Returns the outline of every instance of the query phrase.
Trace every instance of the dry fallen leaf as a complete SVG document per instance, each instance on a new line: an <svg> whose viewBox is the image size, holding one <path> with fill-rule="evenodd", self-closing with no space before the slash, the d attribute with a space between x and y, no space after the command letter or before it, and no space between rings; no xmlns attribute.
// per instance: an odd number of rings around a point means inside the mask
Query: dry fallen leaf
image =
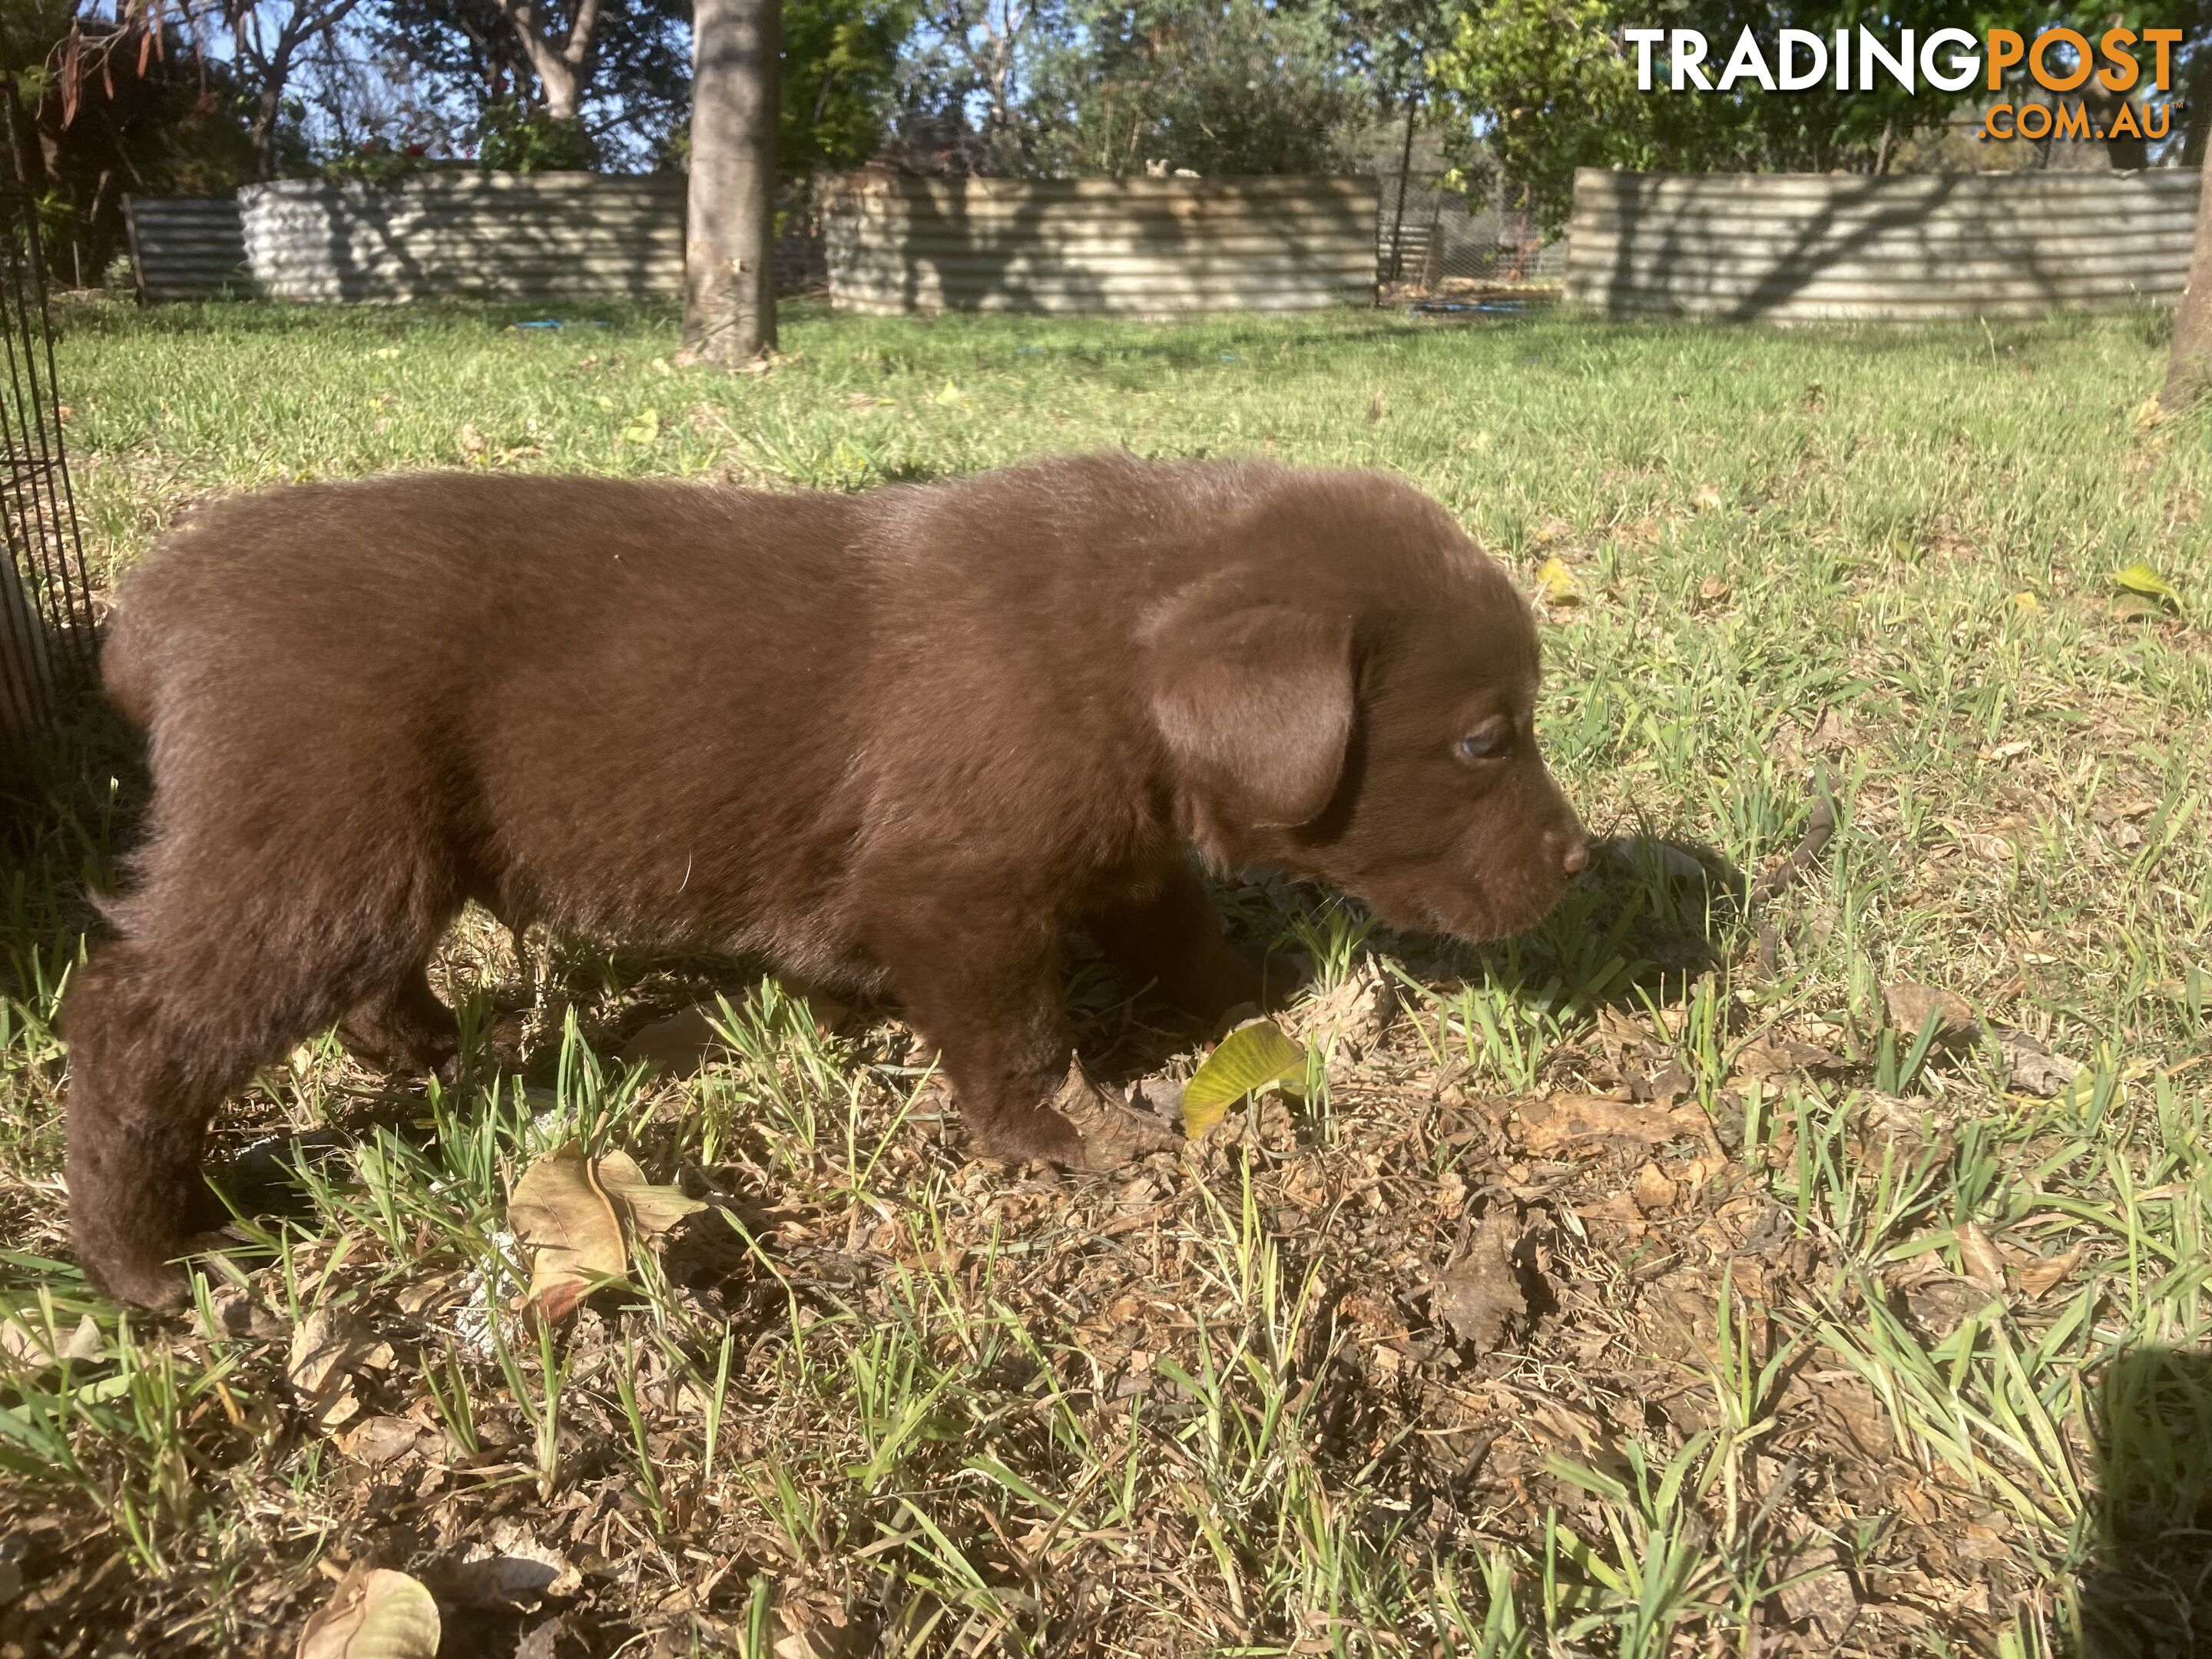
<svg viewBox="0 0 2212 1659"><path fill-rule="evenodd" d="M1521 1233L1513 1218L1502 1210L1491 1212L1481 1223L1467 1252L1446 1268L1432 1295L1433 1311L1458 1340L1484 1353L1503 1346L1528 1317L1528 1302L1513 1259Z"/></svg>
<svg viewBox="0 0 2212 1659"><path fill-rule="evenodd" d="M1978 1290L1992 1294L2004 1288L2003 1262L1991 1240L1978 1224L1968 1221L1957 1233L1965 1278Z"/></svg>
<svg viewBox="0 0 2212 1659"><path fill-rule="evenodd" d="M2087 1254L2087 1243L2078 1243L2062 1254L2043 1259L2019 1272L2017 1278L2021 1292L2031 1298L2040 1298L2070 1277L2081 1267Z"/></svg>
<svg viewBox="0 0 2212 1659"><path fill-rule="evenodd" d="M2079 1062L2051 1052L2027 1033L2008 1028L1996 1033L2000 1050L2007 1066L2008 1080L2020 1090L2046 1098L2059 1095L2079 1077L2082 1068Z"/></svg>
<svg viewBox="0 0 2212 1659"><path fill-rule="evenodd" d="M1742 1048L1735 1060L1735 1076L1754 1081L1800 1070L1832 1069L1843 1066L1841 1058L1825 1048L1770 1035Z"/></svg>
<svg viewBox="0 0 2212 1659"><path fill-rule="evenodd" d="M563 1318L592 1287L604 1279L623 1278L629 1265L618 1218L611 1201L598 1183L580 1146L571 1143L539 1159L518 1180L510 1198L508 1223L517 1240L532 1252L532 1278L524 1303L550 1320Z"/></svg>
<svg viewBox="0 0 2212 1659"><path fill-rule="evenodd" d="M326 1605L310 1620L301 1638L296 1659L434 1659L441 1641L441 1623L435 1602L421 1583L405 1573L384 1569L365 1570L358 1565L349 1571Z"/></svg>
<svg viewBox="0 0 2212 1659"><path fill-rule="evenodd" d="M689 1215L708 1209L707 1204L687 1196L677 1187L650 1184L635 1162L623 1152L613 1150L597 1161L595 1171L600 1188L627 1218L641 1240L654 1241Z"/></svg>
<svg viewBox="0 0 2212 1659"><path fill-rule="evenodd" d="M1601 1097L1562 1094L1522 1103L1509 1133L1520 1146L1534 1156L1545 1157L1610 1140L1630 1140L1653 1146L1683 1137L1707 1138L1711 1129L1704 1111L1694 1104L1670 1107L1624 1102Z"/></svg>
<svg viewBox="0 0 2212 1659"><path fill-rule="evenodd" d="M1632 1190L1632 1196L1638 1210L1646 1217L1665 1214L1675 1207L1680 1197L1680 1187L1656 1162L1646 1162L1638 1169Z"/></svg>
<svg viewBox="0 0 2212 1659"><path fill-rule="evenodd" d="M423 1425L411 1419L386 1414L365 1419L334 1438L340 1452L368 1467L377 1468L398 1461L411 1452L423 1432Z"/></svg>
<svg viewBox="0 0 2212 1659"><path fill-rule="evenodd" d="M696 1003L667 1018L647 1024L631 1036L620 1051L620 1060L627 1066L652 1062L664 1077L679 1079L691 1076L705 1065L711 1053L727 1045L714 1023L718 1011L713 1004Z"/></svg>
<svg viewBox="0 0 2212 1659"><path fill-rule="evenodd" d="M1891 1024L1905 1036L1914 1036L1927 1027L1931 1014L1934 1018L1937 1039L1962 1035L1972 1030L1976 1021L1970 1004L1954 992L1917 984L1903 983L1884 986L1882 994Z"/></svg>
<svg viewBox="0 0 2212 1659"><path fill-rule="evenodd" d="M84 1315L69 1335L49 1334L12 1316L0 1322L0 1352L33 1365L45 1365L64 1361L88 1361L99 1358L105 1347L97 1325L90 1315Z"/></svg>

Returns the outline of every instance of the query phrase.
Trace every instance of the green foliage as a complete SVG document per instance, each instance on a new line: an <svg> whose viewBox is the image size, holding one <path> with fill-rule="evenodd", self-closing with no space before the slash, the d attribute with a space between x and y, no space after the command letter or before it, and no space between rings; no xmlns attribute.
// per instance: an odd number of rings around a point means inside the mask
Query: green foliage
<svg viewBox="0 0 2212 1659"><path fill-rule="evenodd" d="M1153 161L1210 176L1328 172L1345 164L1346 133L1366 108L1335 53L1325 17L1271 7L1258 0L1136 0L1135 3L1102 5L1076 18L1069 35L1042 66L1033 106L1043 131L1030 170L1048 174L1131 176Z"/></svg>
<svg viewBox="0 0 2212 1659"><path fill-rule="evenodd" d="M473 114L481 133L496 133L502 159L495 165L544 169L648 160L662 154L689 106L689 0L624 0L600 9L592 37L592 70L583 97L583 124L594 160L579 160L576 140L538 132L515 133L518 117L494 113L500 105L542 110L543 96L513 27L493 0L378 0L367 28L376 47L406 60L439 97ZM559 4L539 11L540 27L557 37L568 11Z"/></svg>
<svg viewBox="0 0 2212 1659"><path fill-rule="evenodd" d="M541 108L526 107L518 98L508 97L487 103L477 123L478 158L484 169L527 173L558 171L588 171L599 160L597 146L580 120L556 120Z"/></svg>
<svg viewBox="0 0 2212 1659"><path fill-rule="evenodd" d="M875 154L881 140L885 111L896 81L899 52L914 29L919 14L912 0L784 0L778 165L786 177L799 177L818 167L845 167L859 164Z"/></svg>
<svg viewBox="0 0 2212 1659"><path fill-rule="evenodd" d="M1836 29L1863 21L1887 42L1895 32L1888 21L1863 19L1856 3L1776 9L1696 4L1657 14L1629 0L1468 0L1451 42L1431 64L1438 82L1485 131L1478 147L1471 126L1456 155L1464 182L1476 191L1505 194L1553 229L1566 221L1575 168L1584 166L1672 170L1875 170L1911 132L1940 125L1960 101L1978 95L1978 84L1951 96L1925 86L1910 94L1885 78L1875 91L1837 93L1830 84L1782 96L1753 88L1731 94L1668 91L1665 48L1653 48L1653 89L1638 91L1636 52L1621 37L1629 27L1697 27L1708 40L1707 72L1716 77L1743 29L1750 27L1770 55L1781 27L1802 27L1832 41ZM1978 33L1984 17L1968 0L1949 0L1912 15L1919 35L1952 25ZM2035 17L2008 14L2006 26L2032 29Z"/></svg>
<svg viewBox="0 0 2212 1659"><path fill-rule="evenodd" d="M320 169L322 176L334 183L362 183L382 188L392 187L421 170L425 164L422 146L395 146L387 139L377 136L326 161Z"/></svg>
<svg viewBox="0 0 2212 1659"><path fill-rule="evenodd" d="M93 285L125 245L121 195L225 196L252 176L252 100L225 62L199 59L184 32L168 29L142 55L135 37L71 78L62 72L70 9L46 0L18 9L9 3L0 27L0 76L15 87L27 115L19 143L57 281ZM280 157L294 161L304 152L295 128L287 124L276 135ZM82 67L107 40L89 27L79 51Z"/></svg>

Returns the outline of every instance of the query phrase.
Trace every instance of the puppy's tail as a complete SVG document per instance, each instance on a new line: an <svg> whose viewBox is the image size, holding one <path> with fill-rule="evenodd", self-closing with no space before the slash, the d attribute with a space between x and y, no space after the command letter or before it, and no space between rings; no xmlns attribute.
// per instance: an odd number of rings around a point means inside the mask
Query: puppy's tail
<svg viewBox="0 0 2212 1659"><path fill-rule="evenodd" d="M134 628L128 607L119 607L112 612L100 644L98 662L103 689L110 702L133 726L144 732L150 725L155 704L155 677L149 644L142 628Z"/></svg>

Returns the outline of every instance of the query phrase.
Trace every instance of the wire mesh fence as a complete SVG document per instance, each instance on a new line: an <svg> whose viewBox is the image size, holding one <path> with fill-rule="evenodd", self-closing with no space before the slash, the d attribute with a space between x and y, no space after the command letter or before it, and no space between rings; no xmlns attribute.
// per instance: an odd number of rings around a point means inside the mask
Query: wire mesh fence
<svg viewBox="0 0 2212 1659"><path fill-rule="evenodd" d="M4 535L9 557L0 566L0 753L17 757L26 742L52 726L72 691L89 677L94 648L94 616L63 438L50 315L35 205L21 186L22 173L11 143L0 179L0 535ZM0 107L12 137L19 130L11 108Z"/></svg>
<svg viewBox="0 0 2212 1659"><path fill-rule="evenodd" d="M1420 289L1441 289L1464 283L1509 286L1556 284L1564 279L1566 249L1564 239L1547 239L1528 215L1492 208L1473 209L1465 195L1444 187L1438 174L1382 175L1377 229L1377 276L1385 283L1401 283Z"/></svg>

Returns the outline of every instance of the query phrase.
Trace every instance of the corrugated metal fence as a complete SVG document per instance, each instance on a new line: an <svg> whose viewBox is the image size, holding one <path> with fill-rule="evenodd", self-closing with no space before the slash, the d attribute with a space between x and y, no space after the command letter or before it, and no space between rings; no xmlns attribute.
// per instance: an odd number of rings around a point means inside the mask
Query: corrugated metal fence
<svg viewBox="0 0 2212 1659"><path fill-rule="evenodd" d="M166 198L131 195L124 199L130 253L142 300L149 302L249 294L253 291L238 206L233 198Z"/></svg>
<svg viewBox="0 0 2212 1659"><path fill-rule="evenodd" d="M393 301L459 297L514 300L671 297L682 291L684 180L678 175L460 173L430 177L388 189L301 180L251 186L239 192L245 243L258 286L270 297L292 300Z"/></svg>
<svg viewBox="0 0 2212 1659"><path fill-rule="evenodd" d="M1778 174L1653 175L1583 168L1577 173L1565 298L1614 314L1684 314L1737 319L2021 318L2172 301L2185 285L2194 232L2198 179L2191 173L1963 174L1884 177Z"/></svg>
<svg viewBox="0 0 2212 1659"><path fill-rule="evenodd" d="M1150 314L1209 310L1303 310L1374 300L1378 190L1372 177L1039 180L905 178L864 172L836 180L823 202L830 296L838 309L872 314L933 313L949 309Z"/></svg>

